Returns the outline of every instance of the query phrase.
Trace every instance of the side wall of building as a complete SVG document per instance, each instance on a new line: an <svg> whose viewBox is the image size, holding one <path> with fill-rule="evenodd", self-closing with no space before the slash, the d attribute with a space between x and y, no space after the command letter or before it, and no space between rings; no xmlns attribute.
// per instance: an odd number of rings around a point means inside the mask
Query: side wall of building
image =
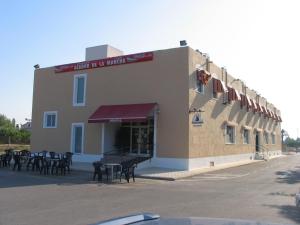
<svg viewBox="0 0 300 225"><path fill-rule="evenodd" d="M204 94L195 91L196 85L196 67L202 65L204 69L209 69L211 74L226 83L225 75L225 71L218 67L212 63L209 64L209 68L206 68L206 58L202 55L194 50L190 49L189 54L189 105L190 109L196 108L205 111L200 113L204 123L200 126L196 126L192 124L192 119L195 113L190 113L189 118L189 157L194 159L190 163L190 169L205 166L209 166L211 161L215 164L253 159L255 151L255 136L256 128L262 129L260 136L260 144L273 155L272 151L276 151L276 155L281 149L281 128L279 123L251 111L247 111L246 107L241 108L240 101L234 101L229 104L223 104L225 96L223 93L218 94L218 98L213 98L213 83L211 78L205 88ZM225 144L225 125L227 121L231 122L236 124L235 131L235 144ZM243 93L241 81L233 78L229 73L227 76L227 85L237 89L239 93ZM243 132L244 126L250 127L250 144L243 144ZM247 94L250 98L256 100L257 94L252 90L247 89ZM269 145L264 142L263 132L268 132L269 136ZM275 133L275 144L271 144L271 133ZM260 103L266 105L266 100L260 97ZM267 108L273 109L270 103Z"/></svg>
<svg viewBox="0 0 300 225"><path fill-rule="evenodd" d="M32 134L31 147L33 151L46 150L50 150L63 152L70 151L71 139L71 127L72 123L84 123L84 155L81 157L90 160L101 155L103 151L101 142L102 132L102 124L88 124L88 117L101 105L148 103L156 102L159 106L159 112L157 118L157 135L156 156L162 158L188 158L188 94L186 91L188 84L188 48L178 48L167 50L155 51L153 61L143 62L86 70L75 72L55 73L53 67L36 70L34 78L34 89L32 119ZM73 93L73 82L75 74L87 74L86 97L86 105L82 107L75 107L72 105ZM58 123L57 128L43 128L43 113L46 111L57 111L58 119Z"/></svg>

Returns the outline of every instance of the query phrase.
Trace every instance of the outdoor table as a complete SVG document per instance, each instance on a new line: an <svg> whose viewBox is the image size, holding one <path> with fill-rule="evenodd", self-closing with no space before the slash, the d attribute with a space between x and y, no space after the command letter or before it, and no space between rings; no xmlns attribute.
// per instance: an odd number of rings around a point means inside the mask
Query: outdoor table
<svg viewBox="0 0 300 225"><path fill-rule="evenodd" d="M121 167L121 171L122 169L122 165L119 163L105 163L102 165L106 168L110 168L111 172L110 180L112 183L113 179L113 175L114 167Z"/></svg>

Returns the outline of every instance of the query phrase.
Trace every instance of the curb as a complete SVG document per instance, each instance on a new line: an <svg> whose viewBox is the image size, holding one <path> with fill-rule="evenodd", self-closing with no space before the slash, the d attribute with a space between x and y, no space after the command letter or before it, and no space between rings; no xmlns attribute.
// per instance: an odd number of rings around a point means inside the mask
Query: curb
<svg viewBox="0 0 300 225"><path fill-rule="evenodd" d="M148 179L155 180L159 180L172 181L176 181L178 179L180 178L175 179L177 178L167 177L161 177L157 176L159 177L153 176L149 176L139 175L135 175L136 178Z"/></svg>
<svg viewBox="0 0 300 225"><path fill-rule="evenodd" d="M161 180L174 181L186 178L195 176L201 174L222 170L230 168L238 167L250 164L261 162L265 162L265 160L253 160L253 161L242 164L236 165L228 165L226 166L224 165L219 168L203 168L203 171L195 171L193 174L192 170L190 174L188 174L184 175L176 177L177 178L171 177L158 176L144 175L138 175L138 174L135 176L141 178L146 179Z"/></svg>

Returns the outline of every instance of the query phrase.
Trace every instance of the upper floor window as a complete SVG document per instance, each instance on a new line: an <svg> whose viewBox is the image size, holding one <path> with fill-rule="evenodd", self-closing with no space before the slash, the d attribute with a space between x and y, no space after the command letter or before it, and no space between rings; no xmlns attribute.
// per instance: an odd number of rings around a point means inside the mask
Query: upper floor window
<svg viewBox="0 0 300 225"><path fill-rule="evenodd" d="M226 140L226 144L234 144L235 142L235 127L233 126L226 125L226 134L225 132Z"/></svg>
<svg viewBox="0 0 300 225"><path fill-rule="evenodd" d="M44 112L43 124L43 128L56 128L57 126L57 111L47 111L49 112Z"/></svg>
<svg viewBox="0 0 300 225"><path fill-rule="evenodd" d="M86 78L87 78L86 74L78 74L80 75L75 75L74 78L73 96L73 106L85 106L86 84Z"/></svg>
<svg viewBox="0 0 300 225"><path fill-rule="evenodd" d="M211 75L208 71L201 69L200 71L199 68L196 72L196 91L199 93L204 93L204 88L206 84L207 86L209 79L210 81Z"/></svg>

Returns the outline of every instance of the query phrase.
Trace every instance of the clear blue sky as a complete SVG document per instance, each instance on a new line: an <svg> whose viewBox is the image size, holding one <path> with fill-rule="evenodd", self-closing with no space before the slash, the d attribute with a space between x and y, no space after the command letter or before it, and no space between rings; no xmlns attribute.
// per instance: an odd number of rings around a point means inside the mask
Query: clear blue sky
<svg viewBox="0 0 300 225"><path fill-rule="evenodd" d="M214 62L221 66L225 66L232 75L245 81L248 86L256 90L282 110L283 125L294 138L300 125L298 100L299 96L298 90L299 76L298 61L300 49L299 43L300 37L299 33L300 9L298 1L287 0L283 1L256 0L250 1L228 0L191 0L181 1L177 0L125 1L74 1L60 0L44 1L30 0L24 1L2 0L0 4L0 58L1 77L0 100L0 113L16 119L19 123L31 117L31 110L33 79L33 65L39 64L44 67L84 60L85 47L103 44L109 44L123 50L125 54L144 51L176 47L179 45L179 40L185 39L192 48L199 49L203 52L208 52Z"/></svg>

